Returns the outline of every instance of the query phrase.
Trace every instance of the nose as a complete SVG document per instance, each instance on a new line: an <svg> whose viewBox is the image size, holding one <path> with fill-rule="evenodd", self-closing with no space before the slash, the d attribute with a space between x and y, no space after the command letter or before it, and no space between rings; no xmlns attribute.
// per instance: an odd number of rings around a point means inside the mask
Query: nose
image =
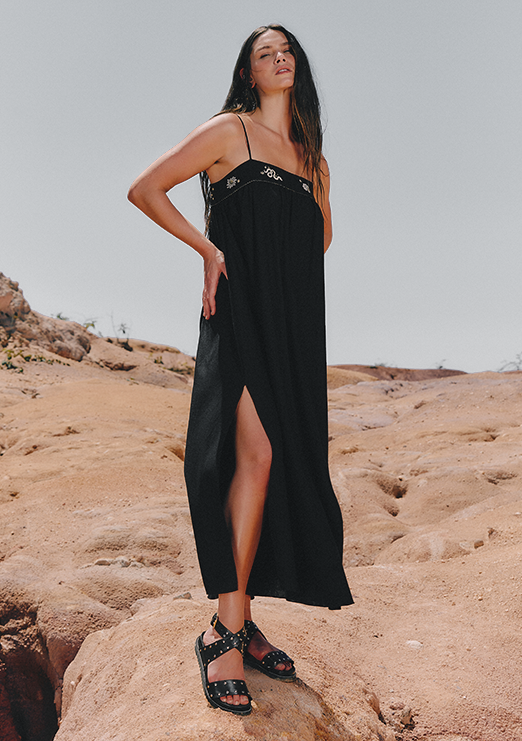
<svg viewBox="0 0 522 741"><path fill-rule="evenodd" d="M277 52L276 59L276 63L280 64L278 63L281 61L286 61L285 54L284 52Z"/></svg>

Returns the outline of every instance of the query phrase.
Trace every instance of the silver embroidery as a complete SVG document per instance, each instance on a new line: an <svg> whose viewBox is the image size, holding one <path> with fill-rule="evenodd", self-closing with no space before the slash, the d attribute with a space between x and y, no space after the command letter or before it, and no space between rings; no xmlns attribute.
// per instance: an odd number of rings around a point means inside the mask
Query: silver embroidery
<svg viewBox="0 0 522 741"><path fill-rule="evenodd" d="M302 185L303 189L309 193L310 193L310 188L308 184L301 181L300 181Z"/></svg>
<svg viewBox="0 0 522 741"><path fill-rule="evenodd" d="M276 180L282 181L282 177L278 175L274 169L269 167L266 165L264 169L265 170L262 170L260 174L265 175L272 178Z"/></svg>
<svg viewBox="0 0 522 741"><path fill-rule="evenodd" d="M231 176L233 177L227 179L227 188L229 189L233 188L236 184L240 182L240 180L234 176Z"/></svg>

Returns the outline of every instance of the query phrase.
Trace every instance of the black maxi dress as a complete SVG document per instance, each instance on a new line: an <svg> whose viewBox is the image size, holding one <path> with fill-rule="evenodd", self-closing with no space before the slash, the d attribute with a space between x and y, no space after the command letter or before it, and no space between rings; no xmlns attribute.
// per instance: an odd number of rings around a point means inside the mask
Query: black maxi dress
<svg viewBox="0 0 522 741"><path fill-rule="evenodd" d="M342 515L329 478L328 457L324 286L324 225L321 211L313 196L311 182L290 172L252 158L245 129L249 158L211 188L210 240L225 254L228 278L221 276L216 296L216 313L207 321L202 315L185 456L185 474L199 563L208 597L238 589L230 535L224 517L224 503L234 471L235 409L245 386L248 390L272 447L272 464L260 542L247 589L247 594L279 597L301 603L338 609L353 602L342 565L343 533Z"/></svg>

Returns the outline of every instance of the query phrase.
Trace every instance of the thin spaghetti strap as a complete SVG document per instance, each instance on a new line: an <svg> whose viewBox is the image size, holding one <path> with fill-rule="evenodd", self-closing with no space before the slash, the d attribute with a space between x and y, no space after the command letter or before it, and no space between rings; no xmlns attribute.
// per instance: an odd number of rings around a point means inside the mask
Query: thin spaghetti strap
<svg viewBox="0 0 522 741"><path fill-rule="evenodd" d="M243 121L240 116L236 114L242 125L244 132L247 146L249 155L249 159L252 159L252 156L248 137L245 125Z"/></svg>

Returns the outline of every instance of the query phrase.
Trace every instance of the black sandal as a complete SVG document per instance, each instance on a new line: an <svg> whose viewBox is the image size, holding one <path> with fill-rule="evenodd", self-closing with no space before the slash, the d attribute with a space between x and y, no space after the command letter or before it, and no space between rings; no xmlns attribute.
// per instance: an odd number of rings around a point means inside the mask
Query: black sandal
<svg viewBox="0 0 522 741"><path fill-rule="evenodd" d="M243 654L245 637L244 627L236 633L232 633L219 620L216 613L212 620L211 624L222 638L206 646L203 641L203 632L196 640L195 649L200 669L204 693L209 703L216 708L239 715L246 715L252 712L251 698L244 680L236 680L232 679L215 681L209 683L207 670L210 663L221 655L235 648ZM234 695L244 695L248 697L249 702L245 704L233 705L219 698Z"/></svg>
<svg viewBox="0 0 522 741"><path fill-rule="evenodd" d="M275 650L268 653L260 660L256 659L253 655L248 652L248 647L252 639L256 632L260 633L262 637L266 639L264 635L253 621L245 620L244 630L245 634L245 648L243 653L244 663L251 667L260 671L266 675L272 678L284 681L292 681L296 679L296 674L293 660L283 651L279 650ZM279 663L291 662L291 667L288 669L281 670L275 668Z"/></svg>

